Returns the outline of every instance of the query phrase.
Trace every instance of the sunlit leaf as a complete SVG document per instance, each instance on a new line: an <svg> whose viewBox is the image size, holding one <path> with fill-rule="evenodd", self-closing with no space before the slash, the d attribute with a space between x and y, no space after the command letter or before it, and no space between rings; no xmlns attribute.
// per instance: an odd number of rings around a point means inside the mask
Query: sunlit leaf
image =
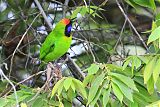
<svg viewBox="0 0 160 107"><path fill-rule="evenodd" d="M110 75L118 79L124 83L125 84L132 89L136 91L138 91L138 88L137 90L135 83L134 85L134 81L130 78L124 75L116 73L112 73L112 72L108 75Z"/></svg>
<svg viewBox="0 0 160 107"><path fill-rule="evenodd" d="M160 58L159 58L156 63L153 69L153 75L154 83L156 83L160 73Z"/></svg>
<svg viewBox="0 0 160 107"><path fill-rule="evenodd" d="M115 95L120 101L122 103L123 98L123 94L117 85L112 82L111 84L112 86L113 91Z"/></svg>
<svg viewBox="0 0 160 107"><path fill-rule="evenodd" d="M55 85L52 90L51 98L54 96L58 89L59 89L60 85L62 85L65 79L66 78L62 78L62 79L58 81Z"/></svg>
<svg viewBox="0 0 160 107"><path fill-rule="evenodd" d="M104 89L103 94L102 92L103 96L103 107L106 107L107 103L108 103L111 90L111 87L107 88L109 89Z"/></svg>
<svg viewBox="0 0 160 107"><path fill-rule="evenodd" d="M112 78L112 83L113 81L115 85L116 84L119 88L123 94L125 97L126 95L126 99L127 98L131 101L133 102L133 98L132 91L129 87L126 86L128 85L126 85L122 82L114 78Z"/></svg>
<svg viewBox="0 0 160 107"><path fill-rule="evenodd" d="M72 83L72 78L66 78L64 81L63 85L66 91L68 90Z"/></svg>
<svg viewBox="0 0 160 107"><path fill-rule="evenodd" d="M154 30L152 32L149 37L147 44L148 44L160 38L160 26L158 27Z"/></svg>
<svg viewBox="0 0 160 107"><path fill-rule="evenodd" d="M72 81L74 84L76 91L80 93L83 97L87 99L87 94L85 88L86 87L84 87L82 82L78 80L73 78Z"/></svg>
<svg viewBox="0 0 160 107"><path fill-rule="evenodd" d="M102 75L96 76L98 77L94 79L96 80L94 80L89 91L88 100L87 104L89 104L94 98L99 88L99 87L102 83L104 79L105 73L100 74Z"/></svg>
<svg viewBox="0 0 160 107"><path fill-rule="evenodd" d="M144 70L144 83L146 84L151 76L153 72L153 69L155 65L157 57L155 57L152 59L151 60L146 66Z"/></svg>
<svg viewBox="0 0 160 107"><path fill-rule="evenodd" d="M152 76L151 76L148 81L147 84L147 89L150 94L152 94L154 91L154 81Z"/></svg>

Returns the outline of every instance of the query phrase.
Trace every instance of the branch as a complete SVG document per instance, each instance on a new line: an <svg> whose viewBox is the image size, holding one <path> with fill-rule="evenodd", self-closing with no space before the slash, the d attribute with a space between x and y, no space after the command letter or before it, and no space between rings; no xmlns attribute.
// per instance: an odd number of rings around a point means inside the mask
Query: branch
<svg viewBox="0 0 160 107"><path fill-rule="evenodd" d="M124 16L125 18L129 23L138 37L148 52L149 52L149 50L147 46L142 38L132 23L128 17L125 13L118 0L116 0L116 2L120 10Z"/></svg>

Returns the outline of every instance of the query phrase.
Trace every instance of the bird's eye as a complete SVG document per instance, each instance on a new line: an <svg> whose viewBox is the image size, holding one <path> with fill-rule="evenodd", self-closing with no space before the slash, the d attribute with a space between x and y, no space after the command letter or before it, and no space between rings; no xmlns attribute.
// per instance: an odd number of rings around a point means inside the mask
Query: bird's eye
<svg viewBox="0 0 160 107"><path fill-rule="evenodd" d="M72 24L70 23L66 26L65 31L65 36L70 37L71 30L72 28Z"/></svg>

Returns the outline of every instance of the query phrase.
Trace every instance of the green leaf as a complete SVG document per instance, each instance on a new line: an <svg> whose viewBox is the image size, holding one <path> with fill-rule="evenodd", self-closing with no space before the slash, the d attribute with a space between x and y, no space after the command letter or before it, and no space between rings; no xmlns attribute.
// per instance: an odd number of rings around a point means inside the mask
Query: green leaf
<svg viewBox="0 0 160 107"><path fill-rule="evenodd" d="M112 82L111 84L112 86L113 91L115 95L120 101L122 104L123 96L123 95L121 91L117 85Z"/></svg>
<svg viewBox="0 0 160 107"><path fill-rule="evenodd" d="M133 61L136 68L137 70L141 65L141 60L136 56L134 56Z"/></svg>
<svg viewBox="0 0 160 107"><path fill-rule="evenodd" d="M154 81L152 76L151 76L148 81L147 84L147 89L150 94L153 94L154 90Z"/></svg>
<svg viewBox="0 0 160 107"><path fill-rule="evenodd" d="M91 66L87 69L88 71L88 75L95 74L99 69L99 65L97 64L91 64Z"/></svg>
<svg viewBox="0 0 160 107"><path fill-rule="evenodd" d="M73 82L77 92L79 92L83 97L87 99L87 94L85 88L86 87L84 87L82 82L78 80L73 78L72 81Z"/></svg>
<svg viewBox="0 0 160 107"><path fill-rule="evenodd" d="M153 71L153 77L154 83L156 83L160 73L160 58L159 58L156 63Z"/></svg>
<svg viewBox="0 0 160 107"><path fill-rule="evenodd" d="M52 90L51 99L53 97L61 85L63 85L63 83L65 79L66 78L62 78L62 79L58 81L55 85Z"/></svg>
<svg viewBox="0 0 160 107"><path fill-rule="evenodd" d="M107 88L109 89L104 89L103 94L103 107L106 107L107 103L108 103L111 90L111 87Z"/></svg>
<svg viewBox="0 0 160 107"><path fill-rule="evenodd" d="M147 107L159 107L160 105L160 100L157 101L152 103L146 106Z"/></svg>
<svg viewBox="0 0 160 107"><path fill-rule="evenodd" d="M88 75L84 78L83 83L84 84L82 85L87 86L87 84L91 82L93 80L94 76L92 75Z"/></svg>
<svg viewBox="0 0 160 107"><path fill-rule="evenodd" d="M110 73L108 74L118 79L124 83L125 84L132 89L136 91L138 91L138 88L137 90L135 83L134 85L134 81L130 78L124 75L116 73L111 73L113 72Z"/></svg>
<svg viewBox="0 0 160 107"><path fill-rule="evenodd" d="M155 2L152 0L133 0L135 3L141 6L147 7L152 9L155 10Z"/></svg>
<svg viewBox="0 0 160 107"><path fill-rule="evenodd" d="M126 86L128 85L126 85L122 82L114 78L112 78L112 82L113 82L118 86L121 91L126 97L127 98L131 101L133 102L132 90L128 87Z"/></svg>
<svg viewBox="0 0 160 107"><path fill-rule="evenodd" d="M95 79L91 85L91 88L89 90L88 100L87 105L93 100L99 88L99 87L102 83L104 79L105 75L105 73L100 74L99 77L98 75L96 79L95 77Z"/></svg>
<svg viewBox="0 0 160 107"><path fill-rule="evenodd" d="M160 26L158 27L154 30L152 32L149 37L147 44L148 44L160 38Z"/></svg>
<svg viewBox="0 0 160 107"><path fill-rule="evenodd" d="M152 59L151 60L146 66L144 70L144 83L146 84L151 76L153 72L153 68L154 68L157 57L155 57Z"/></svg>
<svg viewBox="0 0 160 107"><path fill-rule="evenodd" d="M75 91L76 90L73 82L72 81L71 87L73 91L74 93Z"/></svg>
<svg viewBox="0 0 160 107"><path fill-rule="evenodd" d="M91 100L90 106L92 107L93 106L94 107L97 102L97 101L99 98L101 94L103 88L99 88L96 94L94 99L93 100L92 102Z"/></svg>
<svg viewBox="0 0 160 107"><path fill-rule="evenodd" d="M126 58L123 66L123 71L127 66L128 64L129 66L129 62L130 63L132 59L130 55L127 59Z"/></svg>
<svg viewBox="0 0 160 107"><path fill-rule="evenodd" d="M65 79L63 85L66 91L68 90L72 83L72 78L69 77Z"/></svg>

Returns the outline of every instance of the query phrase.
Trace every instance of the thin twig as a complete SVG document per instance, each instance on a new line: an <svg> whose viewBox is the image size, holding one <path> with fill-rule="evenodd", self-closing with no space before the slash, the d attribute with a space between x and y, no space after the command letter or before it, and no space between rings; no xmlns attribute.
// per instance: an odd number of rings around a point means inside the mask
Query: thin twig
<svg viewBox="0 0 160 107"><path fill-rule="evenodd" d="M13 59L16 52L23 40L27 33L31 27L32 25L38 17L40 14L38 14L33 20L31 24L30 24L28 28L22 36L20 40L13 53L11 59L10 70L9 75L9 77L12 70L13 60Z"/></svg>
<svg viewBox="0 0 160 107"><path fill-rule="evenodd" d="M149 52L149 50L146 44L136 29L128 17L125 13L118 0L116 0L116 2L120 10L124 16L125 18L129 23L138 37L148 52Z"/></svg>
<svg viewBox="0 0 160 107"><path fill-rule="evenodd" d="M16 107L19 107L19 103L17 94L16 89L14 85L9 79L3 72L1 68L0 69L0 75L2 75L9 83L12 87L14 91L16 102ZM9 69L7 67L4 68Z"/></svg>
<svg viewBox="0 0 160 107"><path fill-rule="evenodd" d="M50 28L51 30L53 28L51 23L49 21L43 9L38 0L34 0L38 8L42 14L47 24Z"/></svg>

